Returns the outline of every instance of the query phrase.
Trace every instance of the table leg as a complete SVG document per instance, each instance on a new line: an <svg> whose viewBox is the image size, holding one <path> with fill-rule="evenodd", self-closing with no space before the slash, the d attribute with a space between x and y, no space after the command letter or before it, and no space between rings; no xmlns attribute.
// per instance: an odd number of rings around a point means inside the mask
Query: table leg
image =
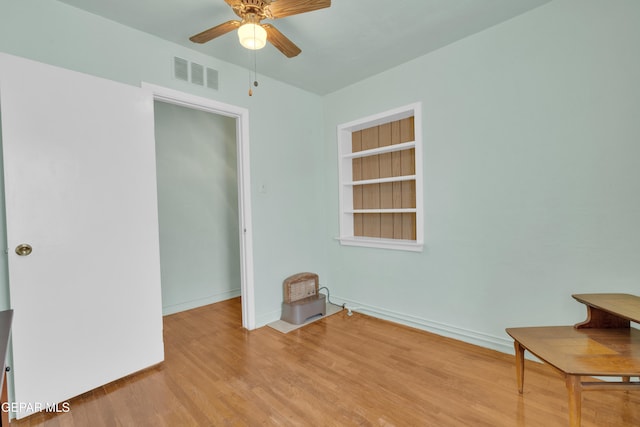
<svg viewBox="0 0 640 427"><path fill-rule="evenodd" d="M524 353L525 349L518 341L514 341L515 354L516 362L516 375L519 394L523 394L524 370Z"/></svg>
<svg viewBox="0 0 640 427"><path fill-rule="evenodd" d="M571 427L580 427L581 421L581 393L582 387L581 380L581 376L577 375L566 375L566 383L568 394L569 423Z"/></svg>

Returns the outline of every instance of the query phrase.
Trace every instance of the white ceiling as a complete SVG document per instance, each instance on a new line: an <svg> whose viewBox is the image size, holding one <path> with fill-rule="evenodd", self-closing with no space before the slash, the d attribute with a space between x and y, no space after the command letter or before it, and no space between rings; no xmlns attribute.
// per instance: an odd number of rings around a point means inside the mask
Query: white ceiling
<svg viewBox="0 0 640 427"><path fill-rule="evenodd" d="M302 49L302 53L294 58L288 59L270 44L255 55L258 73L318 94L327 94L437 49L535 8L552 0L333 0L330 8L292 16L270 22ZM190 42L189 37L204 30L237 17L223 0L58 0L68 4L245 68L254 69L254 53L240 46L236 34L232 32L201 45Z"/></svg>

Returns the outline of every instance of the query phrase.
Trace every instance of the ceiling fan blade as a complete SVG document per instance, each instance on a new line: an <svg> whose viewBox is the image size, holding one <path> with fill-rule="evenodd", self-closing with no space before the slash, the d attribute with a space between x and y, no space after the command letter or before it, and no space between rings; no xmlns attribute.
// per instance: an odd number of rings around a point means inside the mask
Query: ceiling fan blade
<svg viewBox="0 0 640 427"><path fill-rule="evenodd" d="M263 24L262 27L266 30L267 34L267 40L272 44L286 56L290 58L294 57L301 53L301 49L285 36L278 30L273 26L269 24Z"/></svg>
<svg viewBox="0 0 640 427"><path fill-rule="evenodd" d="M240 26L241 22L236 20L232 20L211 28L202 32L191 37L190 38L191 41L197 43L205 43L215 38L225 34L236 29Z"/></svg>
<svg viewBox="0 0 640 427"><path fill-rule="evenodd" d="M331 0L274 0L269 6L272 17L276 19L312 11L329 7L331 6Z"/></svg>

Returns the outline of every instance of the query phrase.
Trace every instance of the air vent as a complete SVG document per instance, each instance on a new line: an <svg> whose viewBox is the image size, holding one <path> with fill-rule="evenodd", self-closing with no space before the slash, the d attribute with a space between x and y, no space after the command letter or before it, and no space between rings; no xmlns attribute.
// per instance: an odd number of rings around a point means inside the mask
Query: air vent
<svg viewBox="0 0 640 427"><path fill-rule="evenodd" d="M192 62L191 65L191 83L201 86L205 85L204 84L204 68L202 65Z"/></svg>
<svg viewBox="0 0 640 427"><path fill-rule="evenodd" d="M173 68L174 78L201 86L205 86L211 89L218 90L219 86L219 80L218 71L212 68L206 67L200 64L178 57L173 57Z"/></svg>
<svg viewBox="0 0 640 427"><path fill-rule="evenodd" d="M206 67L206 86L211 89L218 90L218 71L214 69Z"/></svg>
<svg viewBox="0 0 640 427"><path fill-rule="evenodd" d="M185 81L189 81L189 64L187 60L179 57L174 57L174 78Z"/></svg>

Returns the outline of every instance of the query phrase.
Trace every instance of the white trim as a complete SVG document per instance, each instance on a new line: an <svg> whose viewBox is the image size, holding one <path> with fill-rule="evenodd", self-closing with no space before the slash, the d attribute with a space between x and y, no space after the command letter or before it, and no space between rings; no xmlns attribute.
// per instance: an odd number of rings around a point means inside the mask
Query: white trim
<svg viewBox="0 0 640 427"><path fill-rule="evenodd" d="M385 112L375 114L340 125L341 128L348 129L352 132L387 123L404 119L414 115L415 108L420 108L421 104L422 103L418 102L409 105L392 109ZM416 134L416 140L420 140L419 139Z"/></svg>
<svg viewBox="0 0 640 427"><path fill-rule="evenodd" d="M241 281L242 309L242 324L248 331L256 328L255 314L255 302L254 279L251 206L249 137L249 113L247 109L167 88L143 82L141 85L142 89L148 90L152 97L156 100L234 118L236 119L237 144L237 151L238 163L237 167L238 181L238 194L240 235Z"/></svg>
<svg viewBox="0 0 640 427"><path fill-rule="evenodd" d="M341 156L346 159L350 158L352 159L370 156L388 153L401 151L410 149L416 146L416 141L412 141L404 143L389 145L372 149L363 150L351 153L346 153Z"/></svg>
<svg viewBox="0 0 640 427"><path fill-rule="evenodd" d="M348 236L339 238L340 244L347 246L355 246L376 248L385 249L390 249L411 251L418 252L422 251L424 246L423 242L418 242L411 240L391 239L358 237Z"/></svg>
<svg viewBox="0 0 640 427"><path fill-rule="evenodd" d="M387 209L383 208L377 209L356 209L344 211L347 213L365 214L376 213L416 213L417 209L413 208L396 208L398 209L390 208ZM396 239L389 239L392 240L398 240Z"/></svg>
<svg viewBox="0 0 640 427"><path fill-rule="evenodd" d="M462 328L452 325L434 321L365 304L360 302L339 297L340 296L332 296L332 300L339 305L346 304L346 308L352 307L352 311L361 312L370 316L387 320L440 335L455 339L472 344L509 354L514 354L513 341L505 337L498 337L483 333Z"/></svg>
<svg viewBox="0 0 640 427"><path fill-rule="evenodd" d="M363 180L355 181L348 181L343 183L343 185L348 186L348 185L355 186L382 183L396 182L409 181L416 180L416 175L407 175L403 176L395 177L380 178Z"/></svg>

